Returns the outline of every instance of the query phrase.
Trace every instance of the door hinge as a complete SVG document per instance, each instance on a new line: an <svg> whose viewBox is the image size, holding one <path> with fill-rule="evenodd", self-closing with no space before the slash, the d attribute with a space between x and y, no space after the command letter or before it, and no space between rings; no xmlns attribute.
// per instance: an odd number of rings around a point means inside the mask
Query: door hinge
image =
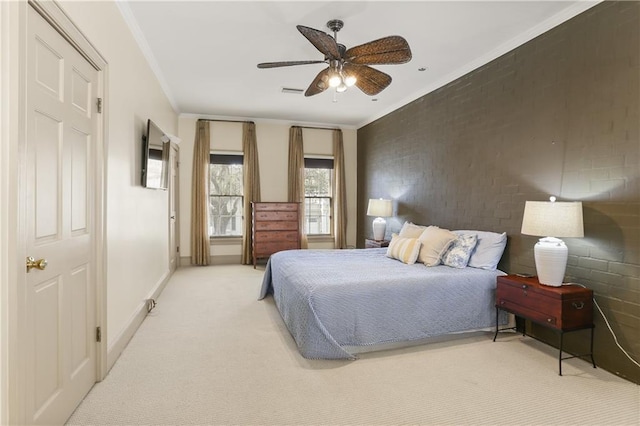
<svg viewBox="0 0 640 426"><path fill-rule="evenodd" d="M97 98L97 109L98 113L102 113L103 98Z"/></svg>
<svg viewBox="0 0 640 426"><path fill-rule="evenodd" d="M180 253L178 252L180 252L179 247L180 246L176 246L176 252Z"/></svg>
<svg viewBox="0 0 640 426"><path fill-rule="evenodd" d="M96 342L101 342L101 327L97 326L99 327L96 327Z"/></svg>

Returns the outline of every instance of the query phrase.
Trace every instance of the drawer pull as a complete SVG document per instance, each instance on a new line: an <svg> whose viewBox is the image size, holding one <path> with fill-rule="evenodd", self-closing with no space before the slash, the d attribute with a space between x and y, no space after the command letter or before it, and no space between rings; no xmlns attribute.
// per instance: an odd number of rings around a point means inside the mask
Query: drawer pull
<svg viewBox="0 0 640 426"><path fill-rule="evenodd" d="M526 289L527 287L527 285L523 284L522 287L522 289Z"/></svg>
<svg viewBox="0 0 640 426"><path fill-rule="evenodd" d="M583 309L585 304L583 303L585 302L582 301L578 302L573 302L572 305L575 309Z"/></svg>
<svg viewBox="0 0 640 426"><path fill-rule="evenodd" d="M552 322L552 320L553 319L549 318L548 317L547 322Z"/></svg>

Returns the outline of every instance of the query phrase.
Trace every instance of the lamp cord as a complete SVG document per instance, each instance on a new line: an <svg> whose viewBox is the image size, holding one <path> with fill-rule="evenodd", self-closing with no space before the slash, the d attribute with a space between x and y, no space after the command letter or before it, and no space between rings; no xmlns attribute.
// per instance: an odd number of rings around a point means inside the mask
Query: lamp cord
<svg viewBox="0 0 640 426"><path fill-rule="evenodd" d="M602 316L608 329L613 337L614 341L616 345L631 362L640 368L640 363L633 358L621 345L618 340L616 335L611 326L607 318L600 307L594 296L593 301L596 307ZM577 283L566 283L571 284L581 286L579 287L588 288L581 284Z"/></svg>

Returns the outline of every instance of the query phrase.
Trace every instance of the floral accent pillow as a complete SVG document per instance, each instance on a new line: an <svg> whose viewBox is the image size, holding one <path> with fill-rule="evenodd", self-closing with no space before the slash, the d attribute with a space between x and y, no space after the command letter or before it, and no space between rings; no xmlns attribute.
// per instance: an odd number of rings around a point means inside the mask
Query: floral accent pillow
<svg viewBox="0 0 640 426"><path fill-rule="evenodd" d="M459 235L442 257L442 263L445 265L456 268L466 268L472 253L477 244L478 238L476 234L465 234L463 235Z"/></svg>

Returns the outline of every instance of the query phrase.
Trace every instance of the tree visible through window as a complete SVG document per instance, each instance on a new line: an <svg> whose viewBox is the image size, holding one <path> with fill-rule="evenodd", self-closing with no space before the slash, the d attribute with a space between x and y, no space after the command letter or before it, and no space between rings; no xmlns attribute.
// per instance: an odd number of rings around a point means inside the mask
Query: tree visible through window
<svg viewBox="0 0 640 426"><path fill-rule="evenodd" d="M228 236L242 236L243 226L243 155L210 154L210 191L209 214L209 235L213 237Z"/></svg>
<svg viewBox="0 0 640 426"><path fill-rule="evenodd" d="M324 158L305 158L305 212L304 225L305 233L309 235L331 235L332 203L332 180L333 160Z"/></svg>

